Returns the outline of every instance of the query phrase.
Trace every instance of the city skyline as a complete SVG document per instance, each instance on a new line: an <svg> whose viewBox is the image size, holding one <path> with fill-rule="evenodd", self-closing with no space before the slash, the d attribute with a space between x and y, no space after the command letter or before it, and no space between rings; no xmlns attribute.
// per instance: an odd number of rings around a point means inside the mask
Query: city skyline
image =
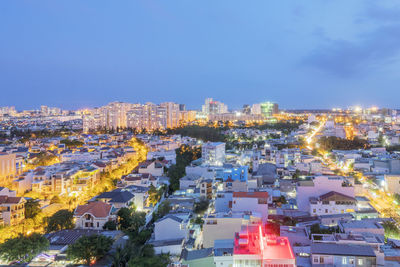
<svg viewBox="0 0 400 267"><path fill-rule="evenodd" d="M0 43L0 86L3 91L0 106L13 105L20 109L28 109L42 105L54 106L70 109L101 106L113 101L138 102L144 103L148 101L158 103L172 101L185 104L192 109L197 108L205 97L211 96L235 108L240 108L242 104L258 103L267 100L280 103L282 108L305 109L343 107L355 105L370 106L374 105L397 108L396 100L399 96L397 73L399 45L398 39L400 10L394 1L378 2L370 1L334 2L318 1L299 4L255 2L251 5L241 3L213 2L192 3L176 2L167 4L155 1L150 3L126 2L118 6L101 1L81 3L42 1L34 5L25 2L5 1L0 4L0 9L6 12L0 16L0 22L8 27L0 28L0 34L8 41ZM337 15L341 13L341 21L337 24Z"/></svg>

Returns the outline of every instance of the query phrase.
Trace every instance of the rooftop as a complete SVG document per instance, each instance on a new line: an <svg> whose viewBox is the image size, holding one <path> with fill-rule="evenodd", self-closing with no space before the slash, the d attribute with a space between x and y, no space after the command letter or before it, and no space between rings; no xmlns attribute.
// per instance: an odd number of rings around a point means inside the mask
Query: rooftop
<svg viewBox="0 0 400 267"><path fill-rule="evenodd" d="M372 247L367 245L340 244L326 243L315 243L311 244L311 253L314 254L334 255L355 256L376 257L376 256Z"/></svg>

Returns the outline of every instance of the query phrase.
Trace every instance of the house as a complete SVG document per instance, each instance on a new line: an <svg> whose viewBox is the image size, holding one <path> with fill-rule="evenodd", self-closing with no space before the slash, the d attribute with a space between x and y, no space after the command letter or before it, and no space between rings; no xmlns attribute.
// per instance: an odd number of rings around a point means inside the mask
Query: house
<svg viewBox="0 0 400 267"><path fill-rule="evenodd" d="M25 219L25 206L26 200L22 197L15 197L4 195L0 195L0 224L11 225L15 225L21 222Z"/></svg>
<svg viewBox="0 0 400 267"><path fill-rule="evenodd" d="M180 190L193 189L195 189L199 183L200 181L201 176L197 174L189 174L179 179L180 186Z"/></svg>
<svg viewBox="0 0 400 267"><path fill-rule="evenodd" d="M213 180L211 179L205 179L200 182L200 196L208 199L212 199L213 197L214 190L213 189Z"/></svg>
<svg viewBox="0 0 400 267"><path fill-rule="evenodd" d="M386 219L362 219L362 220L340 221L338 224L340 231L346 233L354 233L352 234L358 233L362 234L363 233L377 234L378 235L384 236L384 228L381 223L381 222Z"/></svg>
<svg viewBox="0 0 400 267"><path fill-rule="evenodd" d="M316 216L331 214L336 214L351 213L355 212L357 207L356 203L356 199L340 193L331 191L318 197L310 197L310 214Z"/></svg>
<svg viewBox="0 0 400 267"><path fill-rule="evenodd" d="M232 212L251 212L259 214L263 222L267 221L268 211L268 192L233 192L232 205Z"/></svg>
<svg viewBox="0 0 400 267"><path fill-rule="evenodd" d="M66 256L66 250L68 246L76 242L80 238L84 236L101 235L112 238L113 242L119 241L123 239L118 239L124 234L120 231L107 231L103 230L83 229L66 229L43 235L49 240L49 250L45 253L56 261L58 257L62 261ZM57 266L64 265L60 262L57 264L52 263ZM31 264L34 266L44 266L43 262L41 262L41 265L37 265ZM44 265L48 266L47 264Z"/></svg>
<svg viewBox="0 0 400 267"><path fill-rule="evenodd" d="M326 243L312 243L311 246L311 252L312 266L358 266L373 267L377 266L376 260L376 255L372 247L367 245L342 244Z"/></svg>
<svg viewBox="0 0 400 267"><path fill-rule="evenodd" d="M127 208L131 207L134 202L134 195L128 191L125 191L120 189L116 189L114 190L109 192L105 192L99 195L94 198L96 201L100 201L113 205L114 209L119 209L123 207Z"/></svg>
<svg viewBox="0 0 400 267"><path fill-rule="evenodd" d="M233 266L279 266L296 267L296 258L291 245L287 237L283 237L267 234L264 225L254 225L250 226L244 225L240 231L234 234Z"/></svg>
<svg viewBox="0 0 400 267"><path fill-rule="evenodd" d="M164 173L164 164L161 162L157 160L153 161L152 160L149 160L139 163L138 172L142 174L145 173L150 174L154 176L162 176Z"/></svg>
<svg viewBox="0 0 400 267"><path fill-rule="evenodd" d="M82 205L77 206L74 212L74 217L76 221L76 228L83 229L96 229L98 230L103 229L104 224L110 220L114 220L114 216L111 214L113 206L109 204L99 201L89 202L88 204Z"/></svg>
<svg viewBox="0 0 400 267"><path fill-rule="evenodd" d="M188 234L187 224L188 222L187 218L185 219L169 214L158 220L154 224L154 237L148 242L153 245L156 253L158 254L165 253L169 253L172 255L180 255L181 251L182 251L184 242L187 238Z"/></svg>
<svg viewBox="0 0 400 267"><path fill-rule="evenodd" d="M151 185L153 185L155 187L157 187L157 180L152 174L148 173L141 173L139 174L130 174L122 178L122 183L127 186L135 185L138 186L148 187Z"/></svg>
<svg viewBox="0 0 400 267"><path fill-rule="evenodd" d="M328 193L332 191L354 198L355 195L354 188L348 181L345 177L337 176L317 176L313 178L314 179L301 181L297 183L296 188L297 193L296 197L298 209L302 211L310 211L310 197L318 197L324 194Z"/></svg>
<svg viewBox="0 0 400 267"><path fill-rule="evenodd" d="M275 164L269 163L263 163L265 164L260 164L257 171L252 174L253 178L257 180L257 183L259 186L264 185L270 185L274 184L277 177L276 172L277 169Z"/></svg>
<svg viewBox="0 0 400 267"><path fill-rule="evenodd" d="M261 222L261 219L258 214L253 214L250 212L232 212L224 213L220 213L210 214L204 219L203 230L203 248L209 248L214 246L214 241L220 239L230 239L233 237L233 233L240 231L242 225L252 224Z"/></svg>
<svg viewBox="0 0 400 267"><path fill-rule="evenodd" d="M182 260L182 264L184 264L188 266L215 266L212 253L213 253L213 249L211 248L207 248L203 249L191 250L184 249L182 252L181 256Z"/></svg>
<svg viewBox="0 0 400 267"><path fill-rule="evenodd" d="M134 195L134 205L137 211L142 211L146 206L147 208L148 200L148 194L149 188L147 187L132 185L124 187L124 190L128 191Z"/></svg>
<svg viewBox="0 0 400 267"><path fill-rule="evenodd" d="M207 142L202 145L202 159L204 164L212 166L222 166L225 161L225 143L219 142Z"/></svg>

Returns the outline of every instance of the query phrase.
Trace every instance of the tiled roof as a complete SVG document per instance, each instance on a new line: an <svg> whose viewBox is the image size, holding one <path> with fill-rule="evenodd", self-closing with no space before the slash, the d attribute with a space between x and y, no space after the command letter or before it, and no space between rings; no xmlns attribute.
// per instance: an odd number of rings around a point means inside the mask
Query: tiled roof
<svg viewBox="0 0 400 267"><path fill-rule="evenodd" d="M115 203L124 203L130 201L134 196L133 194L127 191L123 191L116 190L109 192L105 192L96 197L98 199L110 199L110 202Z"/></svg>
<svg viewBox="0 0 400 267"><path fill-rule="evenodd" d="M356 199L354 198L341 193L335 191L331 191L327 193L320 196L319 199L323 200L331 197L335 197L354 200Z"/></svg>
<svg viewBox="0 0 400 267"><path fill-rule="evenodd" d="M233 192L233 197L240 198L268 198L268 192Z"/></svg>
<svg viewBox="0 0 400 267"><path fill-rule="evenodd" d="M109 216L112 206L112 205L103 202L99 202L95 201L96 202L91 202L85 205L79 205L76 209L74 215L75 216L81 216L85 214L86 213L88 213L92 215L97 218L103 218Z"/></svg>
<svg viewBox="0 0 400 267"><path fill-rule="evenodd" d="M0 196L0 204L16 204L20 203L21 199L21 197L12 197L4 196Z"/></svg>

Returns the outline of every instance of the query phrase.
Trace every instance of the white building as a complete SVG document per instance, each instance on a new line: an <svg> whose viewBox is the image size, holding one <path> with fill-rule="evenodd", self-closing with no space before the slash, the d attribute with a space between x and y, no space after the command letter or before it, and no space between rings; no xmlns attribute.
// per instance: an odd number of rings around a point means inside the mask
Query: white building
<svg viewBox="0 0 400 267"><path fill-rule="evenodd" d="M204 164L214 166L222 166L225 160L225 143L219 142L207 142L202 145L202 159Z"/></svg>
<svg viewBox="0 0 400 267"><path fill-rule="evenodd" d="M310 214L314 216L329 215L333 214L354 213L357 207L356 204L356 199L343 194L336 192L332 191L317 197L310 197Z"/></svg>
<svg viewBox="0 0 400 267"><path fill-rule="evenodd" d="M232 205L232 212L249 212L256 213L260 214L262 220L264 223L267 219L268 213L268 192L233 192Z"/></svg>
<svg viewBox="0 0 400 267"><path fill-rule="evenodd" d="M332 191L354 198L355 195L354 188L344 177L338 176L317 176L312 180L302 181L298 183L296 187L297 195L297 205L299 210L308 212L310 209L309 201L311 197L318 197L324 194L328 193Z"/></svg>
<svg viewBox="0 0 400 267"><path fill-rule="evenodd" d="M85 205L78 205L74 212L74 217L76 221L75 226L80 229L93 229L102 230L105 223L109 221L114 219L114 217L111 213L112 209L112 205L99 201L91 202Z"/></svg>
<svg viewBox="0 0 400 267"><path fill-rule="evenodd" d="M183 248L183 244L186 239L188 235L187 220L173 215L167 215L154 223L154 238L149 241L154 247L156 254L167 253L174 255L180 255Z"/></svg>

